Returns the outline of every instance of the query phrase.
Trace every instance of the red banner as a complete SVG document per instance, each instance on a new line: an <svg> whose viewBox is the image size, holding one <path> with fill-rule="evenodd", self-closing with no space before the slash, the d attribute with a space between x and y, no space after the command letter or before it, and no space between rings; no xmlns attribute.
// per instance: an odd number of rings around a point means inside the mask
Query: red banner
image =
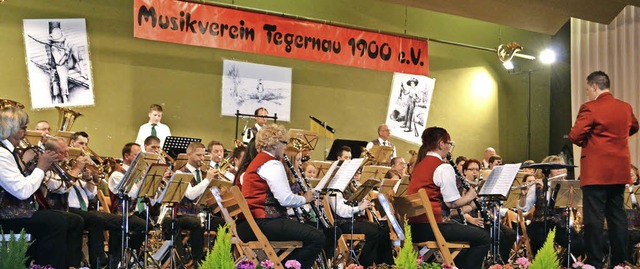
<svg viewBox="0 0 640 269"><path fill-rule="evenodd" d="M159 0L134 0L134 36L138 38L175 43L224 49L299 59L393 72L428 75L428 47L426 41L313 22L251 12L209 5L186 2Z"/></svg>

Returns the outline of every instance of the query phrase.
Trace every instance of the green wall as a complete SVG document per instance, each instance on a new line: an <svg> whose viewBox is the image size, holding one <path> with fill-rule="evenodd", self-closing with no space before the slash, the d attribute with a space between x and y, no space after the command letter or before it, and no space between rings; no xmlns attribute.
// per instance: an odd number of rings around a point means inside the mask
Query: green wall
<svg viewBox="0 0 640 269"><path fill-rule="evenodd" d="M94 82L95 106L75 109L85 115L77 119L73 129L87 131L91 136L91 147L100 154L118 156L122 145L135 139L139 125L147 121L147 108L150 103L163 103L165 111L163 122L169 125L174 135L199 137L206 141L217 138L229 146L234 135L235 118L220 116L222 60L229 59L293 68L293 89L291 122L284 124L291 128L309 129L308 115L313 115L330 123L337 131L336 138L369 140L375 138L377 125L384 121L393 73L261 55L135 39L132 30L132 1L118 0L104 1L54 0L9 0L0 5L0 97L19 101L25 104L33 122L43 118L57 125L57 110L32 111L30 105L22 26L22 18L86 18ZM430 76L437 79L428 124L447 128L457 143L455 155L480 157L485 146L494 146L508 163L526 159L526 131L527 75L510 75L502 67L493 53L434 42L429 42ZM517 41L525 46L525 53L534 55L549 42L549 36L478 21L377 1L304 0L300 1L236 1L224 3L322 20L356 27L471 44L484 47L496 47L500 42ZM543 70L532 75L532 158L539 160L547 154L549 141L549 71ZM400 156L408 156L407 150L419 147L396 140ZM534 62L518 60L524 70L537 67ZM316 151L312 157L321 158L322 152Z"/></svg>

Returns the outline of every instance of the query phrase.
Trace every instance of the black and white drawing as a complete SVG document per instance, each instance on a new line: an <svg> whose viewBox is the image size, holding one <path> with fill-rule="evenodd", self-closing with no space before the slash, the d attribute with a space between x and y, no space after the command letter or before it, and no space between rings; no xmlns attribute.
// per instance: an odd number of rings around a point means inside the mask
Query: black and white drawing
<svg viewBox="0 0 640 269"><path fill-rule="evenodd" d="M386 123L391 130L391 135L413 143L420 144L422 131L425 129L431 100L435 83L435 79L423 76L399 73L394 73L389 102Z"/></svg>
<svg viewBox="0 0 640 269"><path fill-rule="evenodd" d="M24 19L23 23L27 65L29 77L31 100L33 109L52 108L56 106L68 107L73 106L89 106L94 105L94 98L88 46L85 19Z"/></svg>
<svg viewBox="0 0 640 269"><path fill-rule="evenodd" d="M224 60L223 66L222 95L222 102L221 111L223 116L235 116L236 110L244 114L253 114L256 108L264 107L269 111L269 115L273 115L277 112L278 121L290 121L291 93L291 84L292 70L288 68L228 60Z"/></svg>

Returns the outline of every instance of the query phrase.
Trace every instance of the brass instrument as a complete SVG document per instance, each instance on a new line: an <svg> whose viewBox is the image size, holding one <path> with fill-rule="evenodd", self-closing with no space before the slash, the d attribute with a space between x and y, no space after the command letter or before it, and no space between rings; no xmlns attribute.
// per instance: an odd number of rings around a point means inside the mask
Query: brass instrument
<svg viewBox="0 0 640 269"><path fill-rule="evenodd" d="M58 109L59 113L58 123L59 127L59 131L66 131L64 132L70 131L76 118L80 116L82 116L82 114L73 110L56 106L55 108Z"/></svg>
<svg viewBox="0 0 640 269"><path fill-rule="evenodd" d="M362 161L362 166L372 163L374 163L376 160L374 155L368 150L364 147L361 147L362 151L360 157L360 158L364 158L363 163Z"/></svg>
<svg viewBox="0 0 640 269"><path fill-rule="evenodd" d="M22 109L24 109L25 106L22 103L15 101L7 99L0 99L0 109L3 109L7 107L16 107Z"/></svg>
<svg viewBox="0 0 640 269"><path fill-rule="evenodd" d="M79 149L81 153L77 156L84 156L89 157L90 162L85 165L85 169L90 170L93 174L98 176L101 180L105 180L116 168L117 163L115 159L111 157L107 157L106 160L101 157L94 151L90 148L86 146L86 149ZM76 158L75 158L68 161L67 168L72 169L75 164ZM94 163L90 157L95 157L99 164ZM81 181L85 179L80 178Z"/></svg>
<svg viewBox="0 0 640 269"><path fill-rule="evenodd" d="M374 202L370 200L372 206L366 209L366 211L371 218L373 222L377 224L379 227L383 227L381 222L377 216L377 214L373 207L375 206ZM374 162L375 161L375 157L364 147L362 147L362 149L361 158L365 158L364 159L361 165L360 169L366 164L370 162ZM350 187L352 188L352 192L354 192L358 189L359 185L357 181L357 180L352 179L350 183ZM365 199L370 199L368 193Z"/></svg>

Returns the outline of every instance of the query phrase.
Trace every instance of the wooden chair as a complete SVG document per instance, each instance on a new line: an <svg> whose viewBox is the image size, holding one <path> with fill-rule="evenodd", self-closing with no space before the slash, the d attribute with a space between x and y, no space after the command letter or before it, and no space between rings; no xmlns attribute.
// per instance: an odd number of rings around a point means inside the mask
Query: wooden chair
<svg viewBox="0 0 640 269"><path fill-rule="evenodd" d="M214 196L227 225L228 223L232 236L232 242L236 247L236 251L256 264L260 262L259 254L263 254L268 259L274 263L274 268L279 269L284 269L283 260L294 250L303 246L302 241L269 241L261 231L250 212L248 205L242 194L237 186L233 186L226 192L221 194L219 189L213 188ZM258 241L243 242L238 236L235 221L240 215L244 216Z"/></svg>
<svg viewBox="0 0 640 269"><path fill-rule="evenodd" d="M447 242L441 233L437 224L431 205L431 203L424 189L420 189L418 193L413 194L402 197L395 197L393 203L393 207L399 215L407 218L426 214L431 228L435 237L436 241L429 241L414 243L414 247L427 247L429 250L425 256L429 256L434 255L435 250L439 251L443 260L443 263L454 266L454 259L462 249L469 248L470 246L468 242Z"/></svg>
<svg viewBox="0 0 640 269"><path fill-rule="evenodd" d="M346 233L348 234L343 234L338 238L337 245L337 252L334 256L333 265L343 264L345 269L348 264L352 263L350 254L351 246L353 247L354 251L359 252L358 250L361 248L365 241L365 234L354 234ZM332 212L329 202L330 197L324 196L323 202L325 214L330 225L335 226L335 219Z"/></svg>
<svg viewBox="0 0 640 269"><path fill-rule="evenodd" d="M517 257L520 250L524 247L526 252L526 256L530 261L533 259L532 250L529 237L528 236L527 229L524 216L522 212L518 207L517 209L517 216L518 216L517 220L519 227L522 232L522 234L518 239L515 250L515 256Z"/></svg>
<svg viewBox="0 0 640 269"><path fill-rule="evenodd" d="M99 206L98 211L106 212L107 213L111 213L111 209L110 211L111 205L111 201L110 197L106 196L102 191L103 190L97 190L97 196L100 203L100 208Z"/></svg>

